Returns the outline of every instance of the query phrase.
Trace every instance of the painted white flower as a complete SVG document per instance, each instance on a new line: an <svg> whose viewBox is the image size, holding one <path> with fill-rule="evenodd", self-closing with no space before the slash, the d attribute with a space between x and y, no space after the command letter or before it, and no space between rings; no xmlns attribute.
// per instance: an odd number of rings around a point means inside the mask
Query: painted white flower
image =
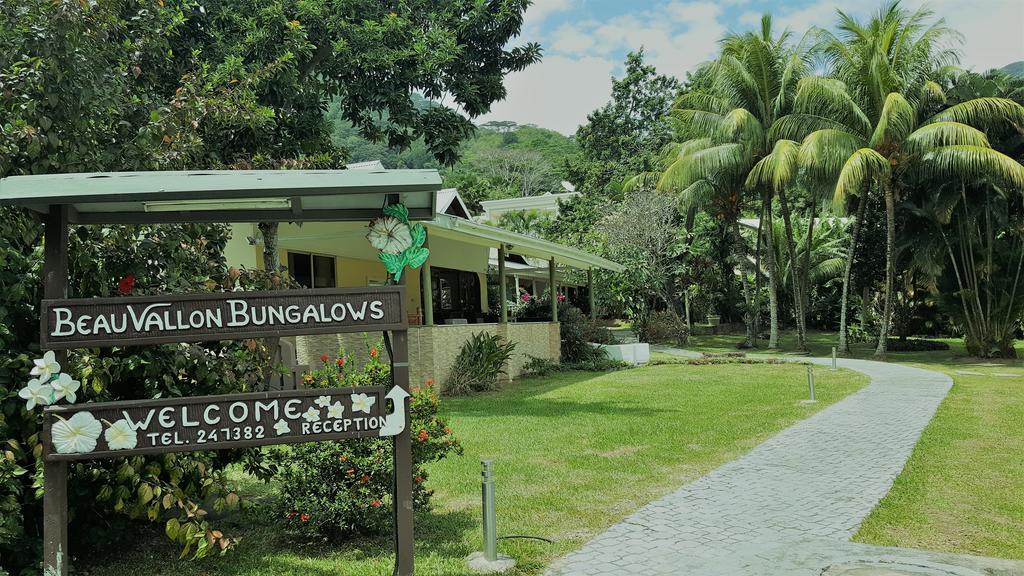
<svg viewBox="0 0 1024 576"><path fill-rule="evenodd" d="M314 402L315 405L322 407L320 408L327 407L331 402L331 397L327 395L322 395L317 398Z"/></svg>
<svg viewBox="0 0 1024 576"><path fill-rule="evenodd" d="M102 424L89 412L80 412L67 419L59 418L53 425L51 431L53 444L58 452L64 454L89 452L95 449L97 440L102 430Z"/></svg>
<svg viewBox="0 0 1024 576"><path fill-rule="evenodd" d="M63 398L68 402L73 404L76 400L76 393L80 388L80 382L74 379L68 374L61 372L57 379L50 383L54 393L54 402Z"/></svg>
<svg viewBox="0 0 1024 576"><path fill-rule="evenodd" d="M111 424L104 434L108 446L111 450L134 449L137 445L138 439L136 431L124 418Z"/></svg>
<svg viewBox="0 0 1024 576"><path fill-rule="evenodd" d="M320 410L313 407L311 407L303 414L303 418L308 422L316 422L320 421Z"/></svg>
<svg viewBox="0 0 1024 576"><path fill-rule="evenodd" d="M343 404L339 401L337 401L328 408L327 414L329 418L335 419L342 418L344 412L344 408Z"/></svg>
<svg viewBox="0 0 1024 576"><path fill-rule="evenodd" d="M353 412L357 411L361 411L368 414L376 400L376 396L372 396L362 393L352 394L352 408Z"/></svg>
<svg viewBox="0 0 1024 576"><path fill-rule="evenodd" d="M411 233L407 224L393 217L385 216L372 221L367 238L372 246L385 253L400 254L412 245Z"/></svg>
<svg viewBox="0 0 1024 576"><path fill-rule="evenodd" d="M53 392L53 387L49 384L44 384L40 379L33 379L29 381L28 385L19 391L19 396L26 400L26 409L31 410L37 405L50 405Z"/></svg>
<svg viewBox="0 0 1024 576"><path fill-rule="evenodd" d="M34 366L31 370L30 374L34 376L38 376L42 382L48 381L52 375L59 373L61 368L59 363L55 360L55 354L52 350L44 353L43 358L34 360Z"/></svg>
<svg viewBox="0 0 1024 576"><path fill-rule="evenodd" d="M290 427L287 421L283 420L279 420L274 426L274 429L277 435L280 436L291 432Z"/></svg>

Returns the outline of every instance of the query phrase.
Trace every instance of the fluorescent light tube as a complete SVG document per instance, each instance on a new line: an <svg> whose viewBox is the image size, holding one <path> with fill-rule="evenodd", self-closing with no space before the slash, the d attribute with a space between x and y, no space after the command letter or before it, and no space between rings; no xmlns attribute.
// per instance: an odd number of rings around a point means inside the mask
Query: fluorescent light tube
<svg viewBox="0 0 1024 576"><path fill-rule="evenodd" d="M263 199L228 199L152 201L143 203L145 212L167 212L200 211L249 210L258 210L291 209L291 200L287 198L265 198Z"/></svg>

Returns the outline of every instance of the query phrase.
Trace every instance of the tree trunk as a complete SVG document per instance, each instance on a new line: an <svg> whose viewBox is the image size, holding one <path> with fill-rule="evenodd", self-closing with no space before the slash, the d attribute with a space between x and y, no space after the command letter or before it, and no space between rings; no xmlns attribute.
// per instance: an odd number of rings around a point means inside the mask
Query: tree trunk
<svg viewBox="0 0 1024 576"><path fill-rule="evenodd" d="M890 326L890 318L892 309L893 291L895 279L895 254L894 250L895 238L895 202L891 180L884 182L884 193L886 213L886 274L885 278L883 314L881 320L879 338L874 356L884 356L887 351L887 342Z"/></svg>
<svg viewBox="0 0 1024 576"><path fill-rule="evenodd" d="M844 270L841 304L841 316L840 321L838 351L842 353L850 353L847 331L847 320L849 291L852 274L852 267L862 222L866 214L867 198L867 190L861 197L851 233L851 239Z"/></svg>
<svg viewBox="0 0 1024 576"><path fill-rule="evenodd" d="M784 190L780 189L778 193L780 201L780 208L784 221L788 255L790 259L791 279L793 287L794 305L799 350L806 351L807 347L804 320L802 292L800 288L800 275L797 269L797 256L790 211Z"/></svg>
<svg viewBox="0 0 1024 576"><path fill-rule="evenodd" d="M806 334L806 319L810 309L810 280L809 276L810 272L811 255L813 244L814 223L815 217L813 210L808 209L808 224L803 257L803 261L800 268L801 286L802 310L803 315L802 322Z"/></svg>
<svg viewBox="0 0 1024 576"><path fill-rule="evenodd" d="M768 349L777 349L779 338L778 305L778 273L774 240L774 223L770 204L766 211L767 226L765 230L765 245L768 270L769 308L770 320L770 329Z"/></svg>
<svg viewBox="0 0 1024 576"><path fill-rule="evenodd" d="M278 274L281 268L278 250L278 238L279 222L262 222L257 225L263 237L263 257L264 269L271 274ZM277 366L283 363L279 337L269 337L265 340L270 360L270 364L264 375L264 385L269 390L272 380L276 377ZM281 283L277 282L275 287Z"/></svg>
<svg viewBox="0 0 1024 576"><path fill-rule="evenodd" d="M734 222L732 231L734 238L733 237L734 253L737 261L736 270L739 272L745 305L744 307L743 318L746 334L743 346L748 348L753 346L756 336L754 332L753 307L754 305L750 286L744 269L746 263L747 251L740 232L738 221Z"/></svg>

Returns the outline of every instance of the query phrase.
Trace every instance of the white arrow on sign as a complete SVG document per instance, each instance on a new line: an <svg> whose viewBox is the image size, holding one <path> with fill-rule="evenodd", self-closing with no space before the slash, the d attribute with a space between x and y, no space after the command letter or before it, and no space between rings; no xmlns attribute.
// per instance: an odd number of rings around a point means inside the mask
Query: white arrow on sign
<svg viewBox="0 0 1024 576"><path fill-rule="evenodd" d="M404 400L411 395L401 387L396 385L386 395L386 399L391 399L393 403L393 411L386 416L385 422L379 431L379 436L383 437L399 435L406 428L405 408Z"/></svg>

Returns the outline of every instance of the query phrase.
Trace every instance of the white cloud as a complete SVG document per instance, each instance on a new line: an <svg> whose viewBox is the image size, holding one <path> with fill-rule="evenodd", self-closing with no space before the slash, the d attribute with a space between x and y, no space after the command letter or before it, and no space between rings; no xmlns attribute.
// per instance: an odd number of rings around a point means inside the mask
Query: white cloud
<svg viewBox="0 0 1024 576"><path fill-rule="evenodd" d="M592 34L585 33L578 27L564 24L553 32L550 42L550 49L557 53L572 54L579 54L587 52L591 50L595 47L595 40Z"/></svg>
<svg viewBox="0 0 1024 576"><path fill-rule="evenodd" d="M904 7L914 11L923 4L933 11L935 16L944 18L947 25L961 33L963 37L963 44L956 46L961 51L961 65L966 68L982 71L1024 59L1024 35L1020 34L1024 27L1024 3L1019 0L905 0ZM800 34L812 26L831 29L837 21L837 8L860 19L869 17L878 5L824 0L790 12L775 11L776 21L781 27L787 27ZM740 16L741 24L754 25L760 17L759 13L747 12Z"/></svg>
<svg viewBox="0 0 1024 576"><path fill-rule="evenodd" d="M535 0L526 10L524 17L524 23L522 29L523 37L529 39L538 36L541 28L545 21L552 16L559 13L568 11L577 7L577 0Z"/></svg>
<svg viewBox="0 0 1024 576"><path fill-rule="evenodd" d="M586 115L609 100L611 84L610 78L616 65L615 60L596 57L573 58L562 56L546 56L542 62L529 67L523 71L508 75L504 81L509 94L506 100L496 103L489 114L477 119L478 123L494 120L511 120L522 124L531 123L567 134L572 134L580 124L586 121Z"/></svg>

